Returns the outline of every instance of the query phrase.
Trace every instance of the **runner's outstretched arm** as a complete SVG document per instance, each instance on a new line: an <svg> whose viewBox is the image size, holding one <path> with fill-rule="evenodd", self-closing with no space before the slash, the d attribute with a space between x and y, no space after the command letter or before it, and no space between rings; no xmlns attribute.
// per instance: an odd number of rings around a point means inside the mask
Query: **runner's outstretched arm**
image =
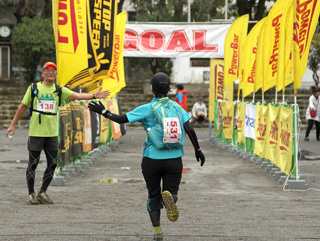
<svg viewBox="0 0 320 241"><path fill-rule="evenodd" d="M188 121L184 123L184 128L189 137L191 142L193 145L195 150L195 154L197 161L201 160L200 164L202 167L205 162L205 157L201 150L201 149L198 142L197 136L191 124L190 125L189 121Z"/></svg>
<svg viewBox="0 0 320 241"><path fill-rule="evenodd" d="M104 105L99 101L99 103L94 102L90 102L89 104L89 108L90 110L100 114L104 116L104 117L109 119L115 122L120 124L129 122L127 117L126 114L120 115L115 114L110 112L109 110L105 109Z"/></svg>

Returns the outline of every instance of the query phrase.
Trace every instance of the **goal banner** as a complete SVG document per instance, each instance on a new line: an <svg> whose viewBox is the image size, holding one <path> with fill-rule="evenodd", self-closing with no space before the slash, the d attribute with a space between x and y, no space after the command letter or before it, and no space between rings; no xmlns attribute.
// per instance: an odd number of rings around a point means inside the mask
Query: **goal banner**
<svg viewBox="0 0 320 241"><path fill-rule="evenodd" d="M207 58L224 58L224 43L227 32L231 25L230 24L218 25L165 25L143 24L126 24L125 40L124 47L124 57L154 57L156 58L163 57L167 58L178 57Z"/></svg>

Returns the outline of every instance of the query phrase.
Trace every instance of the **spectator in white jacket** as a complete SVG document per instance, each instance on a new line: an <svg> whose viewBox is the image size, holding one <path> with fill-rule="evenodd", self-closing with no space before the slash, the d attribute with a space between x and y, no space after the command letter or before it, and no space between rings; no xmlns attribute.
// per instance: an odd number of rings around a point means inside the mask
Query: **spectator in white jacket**
<svg viewBox="0 0 320 241"><path fill-rule="evenodd" d="M319 142L320 128L320 120L319 101L320 89L316 86L312 86L311 89L312 94L309 98L309 103L308 107L306 111L306 119L308 120L308 124L305 135L305 141L309 141L309 134L314 124L315 124L316 128L316 138Z"/></svg>
<svg viewBox="0 0 320 241"><path fill-rule="evenodd" d="M196 121L202 124L203 122L207 117L207 110L206 106L203 102L203 98L201 97L199 97L197 102L193 105L192 112L192 123L194 123Z"/></svg>

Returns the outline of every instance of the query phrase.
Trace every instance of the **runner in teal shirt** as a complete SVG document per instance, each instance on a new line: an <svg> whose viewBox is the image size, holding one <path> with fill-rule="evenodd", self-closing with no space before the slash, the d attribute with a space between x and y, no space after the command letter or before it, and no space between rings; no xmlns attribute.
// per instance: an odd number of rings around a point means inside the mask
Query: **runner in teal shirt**
<svg viewBox="0 0 320 241"><path fill-rule="evenodd" d="M154 120L154 116L152 106L153 103L158 101L160 98L155 98L149 103L138 107L126 114L128 121L132 124L136 122L139 122L143 124L145 131L154 126L155 124ZM154 159L162 159L175 158L183 156L184 154L183 148L174 148L169 151L167 149L163 149L159 150L154 146L148 137L143 151L143 156ZM190 121L190 117L186 111L185 111L179 106L181 110L183 123ZM184 128L182 128L182 135L186 135Z"/></svg>
<svg viewBox="0 0 320 241"><path fill-rule="evenodd" d="M147 207L154 230L154 240L163 240L163 236L160 224L160 210L165 206L167 213L168 219L174 223L179 217L179 211L176 205L178 198L178 192L181 179L183 166L181 157L184 155L183 148L157 149L147 134L146 142L144 144L143 157L141 166L143 175L148 189L148 196ZM107 110L102 103L91 102L89 105L90 110L98 113L109 119L118 123L133 123L138 122L142 123L146 132L156 124L156 120L152 104L156 103L172 101L167 98L167 94L170 90L170 78L164 73L159 72L151 78L151 88L155 97L150 103L142 105L138 107L126 114L122 115L114 114ZM205 157L201 151L196 134L189 121L190 117L186 111L179 106L179 124L181 122L181 131L182 139L187 133L194 147L196 159L202 167L205 161ZM161 188L162 181L162 190Z"/></svg>

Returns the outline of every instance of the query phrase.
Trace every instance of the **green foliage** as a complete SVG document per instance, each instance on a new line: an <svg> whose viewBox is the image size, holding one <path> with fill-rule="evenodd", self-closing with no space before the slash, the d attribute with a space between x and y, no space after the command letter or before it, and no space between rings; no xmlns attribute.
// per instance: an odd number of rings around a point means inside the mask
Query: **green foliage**
<svg viewBox="0 0 320 241"><path fill-rule="evenodd" d="M0 0L0 9L1 9L8 6L12 6L14 4L14 0Z"/></svg>
<svg viewBox="0 0 320 241"><path fill-rule="evenodd" d="M184 7L187 7L187 0L169 0L167 4L165 0L144 1L146 0L131 0L134 7L137 12L137 21L154 22L187 22L187 14L183 10Z"/></svg>
<svg viewBox="0 0 320 241"><path fill-rule="evenodd" d="M24 74L26 80L30 82L34 81L35 74L37 70L37 65L39 65L42 57L55 57L55 46L53 30L51 19L42 19L38 17L33 18L25 17L22 19L22 23L18 24L17 27L13 30L12 37L12 41L14 52L19 55L21 64L26 70Z"/></svg>
<svg viewBox="0 0 320 241"><path fill-rule="evenodd" d="M315 83L316 86L318 86L319 82L319 76L318 72L320 69L320 33L316 33L313 38L311 45L311 50L309 54L309 57L308 66L313 72L313 79Z"/></svg>
<svg viewBox="0 0 320 241"><path fill-rule="evenodd" d="M6 12L8 7L10 7L14 5L14 1L12 0L0 0L0 13L4 13Z"/></svg>
<svg viewBox="0 0 320 241"><path fill-rule="evenodd" d="M224 9L225 2L225 0L194 0L192 5L191 6L191 21L200 22L212 21L210 20L213 19L224 19L224 10L223 11L218 11L219 9L222 10L223 7Z"/></svg>
<svg viewBox="0 0 320 241"><path fill-rule="evenodd" d="M188 0L168 0L170 1L160 0L149 1L141 0L131 0L132 3L137 13L137 21L154 22L188 22L188 15L187 11L188 5ZM194 0L191 4L191 21L202 22L209 21L214 18L221 18L225 15L217 10L224 7L225 0Z"/></svg>

